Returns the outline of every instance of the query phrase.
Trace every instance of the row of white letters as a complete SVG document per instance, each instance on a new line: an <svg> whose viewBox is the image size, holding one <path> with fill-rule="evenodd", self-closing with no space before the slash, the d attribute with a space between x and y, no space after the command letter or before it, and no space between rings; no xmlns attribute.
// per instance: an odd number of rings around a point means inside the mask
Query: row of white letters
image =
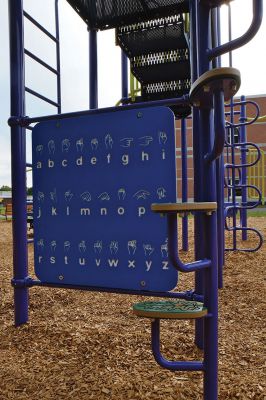
<svg viewBox="0 0 266 400"><path fill-rule="evenodd" d="M109 153L103 157L99 157L93 156L86 159L83 155L75 159L74 164L76 166L81 166L91 164L89 165L95 166L104 162L108 165L112 164L112 157L110 153ZM60 160L56 160L49 158L45 161L38 160L35 165L37 169L43 169L46 165L49 169L60 166L61 167L68 167L70 163L70 160L66 158ZM126 166L130 163L130 154L124 154L120 156L121 165ZM151 157L150 153L142 151L138 159L143 162L150 161ZM160 159L165 160L166 158L166 154L165 149L161 149ZM136 157L133 158L136 160Z"/></svg>
<svg viewBox="0 0 266 400"><path fill-rule="evenodd" d="M96 259L88 261L85 257L81 257L77 259L80 266L91 266L93 265L98 267L105 266L117 268L119 265L120 260L118 259L108 259L104 262L103 263L101 259ZM48 261L48 263L52 264L56 264L58 259L57 257L53 256L51 256L45 260L43 256L38 256L38 264L42 264ZM136 264L136 260L127 260L127 268L131 268L134 269L139 266L137 265ZM148 262L147 259L144 263L145 271L148 272L152 269L152 266L153 262L149 260ZM63 259L63 263L66 265L72 265L73 261L69 259L69 256L64 256ZM167 261L162 261L161 266L163 270L168 270L169 268L169 262ZM62 259L59 261L61 265L62 263ZM123 265L125 265L125 263L123 260ZM156 265L158 264L157 262Z"/></svg>
<svg viewBox="0 0 266 400"><path fill-rule="evenodd" d="M108 215L108 211L109 209L105 207L102 207L96 210L92 210L92 209L88 207L78 208L78 210L75 214L70 211L73 209L68 206L65 210L61 209L59 211L58 207L53 206L49 208L45 208L44 213L41 207L38 207L37 218L38 219L42 218L43 217L45 218L50 215L50 216L55 217L67 217L71 215L89 216L93 215L102 216L106 216ZM146 208L142 206L140 206L135 208L137 217L141 218L142 217L146 214ZM115 211L116 215L121 216L126 215L126 210L124 207L120 206ZM112 215L112 212L109 213Z"/></svg>

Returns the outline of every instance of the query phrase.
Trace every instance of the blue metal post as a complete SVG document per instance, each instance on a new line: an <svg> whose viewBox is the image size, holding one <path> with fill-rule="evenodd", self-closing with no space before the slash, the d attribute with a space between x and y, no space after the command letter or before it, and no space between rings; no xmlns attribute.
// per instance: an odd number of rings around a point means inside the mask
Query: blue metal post
<svg viewBox="0 0 266 400"><path fill-rule="evenodd" d="M128 96L128 59L125 53L121 50L121 79L122 93L122 98L127 98Z"/></svg>
<svg viewBox="0 0 266 400"><path fill-rule="evenodd" d="M187 202L188 200L188 186L187 165L187 140L186 136L187 132L186 125L186 119L183 118L181 121L181 148L182 170L182 202ZM182 250L187 251L188 249L188 217L189 216L185 215L182 218Z"/></svg>
<svg viewBox="0 0 266 400"><path fill-rule="evenodd" d="M94 109L98 108L98 70L97 49L97 31L93 30L89 31L89 89L90 99L89 101L90 109Z"/></svg>
<svg viewBox="0 0 266 400"><path fill-rule="evenodd" d="M231 188L232 210L232 221L233 228L232 232L233 238L233 250L236 250L237 246L237 230L235 229L237 224L237 211L236 190L236 174L235 169L233 166L231 169ZM235 163L235 137L234 135L235 129L233 125L229 131L230 131L230 135L231 141L230 145L231 149L231 162L234 167ZM234 114L233 101L231 98L230 105L230 121L232 125L234 124Z"/></svg>
<svg viewBox="0 0 266 400"><path fill-rule="evenodd" d="M61 77L60 58L60 50L59 31L59 19L58 4L58 0L55 0L55 21L56 41L56 60L57 78L57 95L58 113L61 113Z"/></svg>
<svg viewBox="0 0 266 400"><path fill-rule="evenodd" d="M25 279L28 274L27 243L26 193L26 146L25 129L14 125L11 129L11 157L12 179L12 193L13 215L12 223L13 229L13 271L14 279ZM24 116L25 112L24 71L23 14L23 0L9 0L9 29L10 51L10 79L11 101L11 116L15 116L19 117ZM15 324L17 326L27 322L28 318L28 288L14 288Z"/></svg>
<svg viewBox="0 0 266 400"><path fill-rule="evenodd" d="M203 223L203 236L206 240L203 250L203 256L211 260L211 267L204 271L203 287L204 291L204 302L212 317L204 319L204 400L218 400L218 271L217 248L218 244L217 229L217 217L214 213L212 216L205 216ZM211 109L200 108L199 130L198 134L201 142L201 154L202 174L203 200L208 202L217 201L216 187L217 189L215 162L203 162L204 155L209 154L212 148L214 142L215 128ZM199 32L198 30L199 42L198 52L199 60L199 76L211 68L207 54L207 49L211 47L210 32L210 11L209 7L201 2L199 6L199 13L198 17L199 25ZM218 97L223 103L223 95L215 94L215 108L218 104ZM199 244L202 238L198 236L197 240Z"/></svg>
<svg viewBox="0 0 266 400"><path fill-rule="evenodd" d="M247 189L245 185L247 185L247 168L243 167L241 171L241 185L243 185L241 190L242 204L242 205L246 206L247 204ZM246 208L242 208L241 210L240 208L241 223L241 227L247 227L247 210ZM240 128L240 143L245 143L247 140L246 129L246 125L241 125ZM243 123L246 121L246 104L241 103L241 107L240 122ZM246 164L247 160L246 159L246 150L247 152L246 146L241 146L241 162L242 164ZM247 240L247 230L243 229L245 230L242 230L242 240ZM245 102L245 96L241 96L241 102Z"/></svg>
<svg viewBox="0 0 266 400"><path fill-rule="evenodd" d="M194 198L195 202L199 202L203 201L202 191L203 189L203 175L201 159L202 150L201 149L201 141L199 135L199 110L193 106L192 116L193 116L192 122L193 130L193 152L194 174ZM199 77L198 69L198 23L198 5L196 1L195 2L190 2L190 49L191 71L191 77L192 83ZM203 259L203 249L205 245L205 239L202 228L203 224L202 216L198 212L194 218L194 232L195 254L195 259ZM203 322L200 318L195 321L195 343L199 348L203 349ZM195 273L195 291L199 294L203 294L203 273L199 271ZM201 242L197 239L201 238Z"/></svg>
<svg viewBox="0 0 266 400"><path fill-rule="evenodd" d="M216 161L216 173L217 195L217 218L218 240L219 245L218 248L218 287L223 289L223 272L224 262L225 240L225 229L224 206L224 156L222 153ZM214 8L212 11L212 35L213 47L220 46L221 42L220 19L220 8ZM213 66L217 68L221 66L221 58L220 56L213 60ZM221 108L221 115L224 111L224 104L218 104Z"/></svg>

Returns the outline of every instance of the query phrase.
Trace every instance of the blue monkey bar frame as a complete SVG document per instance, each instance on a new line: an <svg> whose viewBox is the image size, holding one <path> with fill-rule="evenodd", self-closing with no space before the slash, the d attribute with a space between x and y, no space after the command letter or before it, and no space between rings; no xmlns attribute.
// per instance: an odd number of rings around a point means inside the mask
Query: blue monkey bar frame
<svg viewBox="0 0 266 400"><path fill-rule="evenodd" d="M225 172L225 186L227 190L227 200L225 210L225 228L232 236L232 246L224 249L227 251L237 251L252 252L260 249L263 242L263 238L260 232L256 229L247 226L247 210L255 208L261 204L261 191L256 186L247 184L247 169L259 162L261 155L259 147L254 143L247 141L246 129L248 125L252 125L259 118L259 108L256 102L248 101L242 95L240 101L230 103L230 121L227 122L227 127L228 133L225 145L226 149L226 163L224 164ZM244 247L244 245L239 246L237 235L238 232L241 232L242 240L246 242L248 233L251 232L257 237L258 241L257 245L252 248ZM248 201L247 191L250 187L258 193L258 201ZM251 147L258 153L255 159L252 163L247 163L247 153ZM248 104L255 109L255 115L252 119L248 121L246 115L246 108ZM235 121L235 107L240 107L239 123ZM240 203L237 198L237 190L241 190ZM237 149L240 149L240 156L239 162L237 159ZM239 133L236 141L235 133Z"/></svg>
<svg viewBox="0 0 266 400"><path fill-rule="evenodd" d="M28 277L26 191L26 151L25 128L35 122L61 119L117 111L116 107L98 109L97 70L97 31L89 32L90 51L90 110L76 113L58 114L41 117L25 117L25 106L23 19L23 0L9 0L10 54L11 90L11 116L9 120L11 133L13 208L14 212L13 225L13 278L15 310L15 325L18 326L28 321L28 289L33 286L62 287L89 290L186 298L187 299L203 300L208 310L207 316L196 321L195 343L204 350L204 361L190 364L175 362L169 364L162 359L158 351L159 335L159 321L153 322L152 335L153 350L157 361L164 367L176 370L202 370L204 374L204 400L217 400L218 394L218 259L224 251L218 253L219 235L222 224L221 204L223 200L221 186L221 158L224 142L223 110L224 98L222 88L216 89L214 95L214 105L203 104L193 106L193 146L194 168L194 194L195 202L218 202L218 212L207 215L195 213L195 263L183 264L178 257L177 242L177 222L175 213L168 215L169 247L171 263L179 270L185 272L195 271L195 290L183 293L153 292L120 290L59 284L55 285L34 280ZM263 0L253 0L253 19L249 29L244 35L223 45L219 43L212 45L210 23L211 10L214 5L219 6L220 1L189 1L190 25L190 51L192 84L204 74L212 69L211 61L220 56L242 46L252 39L261 26ZM133 109L163 105L179 104L188 105L190 101L189 95L176 99L169 99L132 105L125 105L123 109ZM127 62L122 54L122 98L128 95ZM58 98L54 105L61 111L60 84L58 79ZM45 67L49 67L39 59L32 56L27 50L26 54ZM59 39L55 38L58 44L57 56L59 61ZM60 77L59 63L56 76ZM44 101L51 100L39 94ZM38 95L32 88L30 94ZM58 21L58 11L56 17Z"/></svg>

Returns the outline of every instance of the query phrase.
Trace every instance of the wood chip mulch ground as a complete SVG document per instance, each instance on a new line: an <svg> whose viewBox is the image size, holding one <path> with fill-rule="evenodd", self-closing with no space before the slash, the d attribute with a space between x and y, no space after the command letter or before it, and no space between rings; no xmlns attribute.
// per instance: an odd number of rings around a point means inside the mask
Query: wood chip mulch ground
<svg viewBox="0 0 266 400"><path fill-rule="evenodd" d="M145 319L139 319L132 315L131 305L142 298L121 295L42 288L30 289L30 319L28 324L17 328L13 327L13 294L10 282L12 275L12 253L11 222L0 221L0 230L0 400L69 400L115 400L193 400L202 399L203 386L201 373L172 372L164 370L155 363L150 348L150 322ZM254 399L266 400L265 347L265 283L266 254L265 245L256 253L231 252L226 255L226 265L224 275L224 288L219 293L220 314L219 331L219 400L233 399L240 400ZM193 344L193 321L162 321L162 353L170 359L198 359L203 355ZM251 217L248 225L257 227L266 235L265 218ZM192 277L187 275L180 277L179 290L192 288ZM32 270L33 249L30 244L29 259ZM192 257L193 250L190 250L188 257Z"/></svg>

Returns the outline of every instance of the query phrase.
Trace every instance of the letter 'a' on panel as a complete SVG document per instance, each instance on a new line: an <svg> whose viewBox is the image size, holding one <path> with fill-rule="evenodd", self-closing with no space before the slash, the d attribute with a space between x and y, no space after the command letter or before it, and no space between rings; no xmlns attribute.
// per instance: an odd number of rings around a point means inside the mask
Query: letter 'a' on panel
<svg viewBox="0 0 266 400"><path fill-rule="evenodd" d="M167 291L173 289L177 282L177 272L168 260L168 246L166 220L151 212L151 203L176 203L175 128L174 114L166 107L153 108L129 110L41 122L34 127L32 145L33 176L34 228L34 247L35 273L42 282L134 290Z"/></svg>

